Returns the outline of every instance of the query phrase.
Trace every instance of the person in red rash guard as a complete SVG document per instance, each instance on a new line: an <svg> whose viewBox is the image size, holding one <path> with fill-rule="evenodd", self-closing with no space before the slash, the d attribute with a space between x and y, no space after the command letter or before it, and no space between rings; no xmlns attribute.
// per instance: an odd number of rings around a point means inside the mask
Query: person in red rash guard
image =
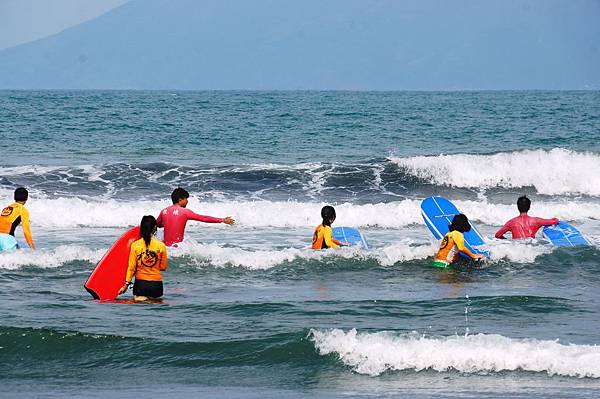
<svg viewBox="0 0 600 399"><path fill-rule="evenodd" d="M513 239L531 238L535 238L537 232L542 226L555 225L559 223L558 218L546 219L528 216L528 212L530 208L531 202L525 195L518 198L517 205L520 215L508 221L501 229L496 232L495 237L499 239L505 239L504 235L510 230Z"/></svg>
<svg viewBox="0 0 600 399"><path fill-rule="evenodd" d="M233 224L234 220L230 217L218 218L196 214L192 211L186 208L188 202L189 194L184 188L177 187L171 195L173 205L166 208L161 211L157 219L157 226L164 229L164 242L167 246L171 246L182 241L184 237L185 228L188 220L194 220L209 223L225 223L229 225Z"/></svg>

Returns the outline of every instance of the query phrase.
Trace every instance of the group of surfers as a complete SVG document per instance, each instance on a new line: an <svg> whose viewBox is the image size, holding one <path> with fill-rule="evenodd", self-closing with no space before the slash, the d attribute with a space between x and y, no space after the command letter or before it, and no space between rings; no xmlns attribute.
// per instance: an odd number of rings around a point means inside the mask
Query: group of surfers
<svg viewBox="0 0 600 399"><path fill-rule="evenodd" d="M230 225L235 221L232 217L219 218L197 214L187 208L190 195L185 189L178 187L171 194L172 205L162 210L156 219L153 215L143 216L140 225L140 238L131 245L126 278L118 294L124 294L132 285L134 300L139 301L157 300L163 296L162 272L167 269L167 247L176 245L183 240L187 220L193 220L208 223L224 223ZM14 193L14 202L3 209L0 215L0 251L19 248L14 234L16 229L21 224L27 245L35 250L35 244L32 238L29 219L29 213L25 206L28 199L28 191L20 186ZM464 242L464 233L470 231L471 227L466 215L459 214L454 216L449 227L449 232L443 237L438 251L433 260L433 265L437 267L449 267L458 257L461 252L476 260L484 258L483 254L475 254L467 248ZM506 233L512 232L512 239L535 238L538 231L542 226L558 224L559 219L544 219L527 215L532 202L525 195L517 199L518 216L508 221L494 236L499 239L504 239ZM331 226L336 218L335 208L328 205L321 209L322 222L314 230L311 248L317 250L335 248L349 245L334 238ZM155 236L158 228L164 228L164 238L161 242Z"/></svg>

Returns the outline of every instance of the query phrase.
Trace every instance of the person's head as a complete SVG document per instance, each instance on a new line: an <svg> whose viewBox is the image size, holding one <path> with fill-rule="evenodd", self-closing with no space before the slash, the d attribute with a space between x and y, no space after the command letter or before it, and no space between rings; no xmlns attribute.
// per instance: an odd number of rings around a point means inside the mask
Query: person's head
<svg viewBox="0 0 600 399"><path fill-rule="evenodd" d="M525 196L522 196L518 198L517 202L517 206L520 213L526 213L529 211L531 203L530 199Z"/></svg>
<svg viewBox="0 0 600 399"><path fill-rule="evenodd" d="M172 192L171 197L173 204L177 204L183 207L186 207L188 202L189 194L186 190L180 187L178 187Z"/></svg>
<svg viewBox="0 0 600 399"><path fill-rule="evenodd" d="M336 216L335 209L331 206L328 205L323 207L321 211L321 215L323 220L323 225L330 226L336 218Z"/></svg>
<svg viewBox="0 0 600 399"><path fill-rule="evenodd" d="M145 215L142 219L140 223L140 235L144 240L147 246L149 245L152 237L156 233L157 222L154 216L150 215Z"/></svg>
<svg viewBox="0 0 600 399"><path fill-rule="evenodd" d="M14 199L16 202L20 202L25 203L28 199L28 191L23 187L18 187L14 192Z"/></svg>
<svg viewBox="0 0 600 399"><path fill-rule="evenodd" d="M463 233L467 232L471 230L471 226L466 215L462 214L458 214L456 215L455 215L450 225L449 226L449 231L458 231L462 233Z"/></svg>

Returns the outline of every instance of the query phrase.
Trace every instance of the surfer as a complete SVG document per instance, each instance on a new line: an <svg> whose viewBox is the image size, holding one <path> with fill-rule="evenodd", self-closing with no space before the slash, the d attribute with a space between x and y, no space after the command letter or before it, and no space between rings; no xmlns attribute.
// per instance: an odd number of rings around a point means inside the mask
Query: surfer
<svg viewBox="0 0 600 399"><path fill-rule="evenodd" d="M471 226L466 215L462 214L454 216L450 225L449 226L449 232L443 237L440 248L433 261L433 266L442 268L446 268L456 260L461 252L467 255L471 258L477 260L485 258L485 256L481 254L474 254L464 244L464 233L471 230Z"/></svg>
<svg viewBox="0 0 600 399"><path fill-rule="evenodd" d="M331 206L328 205L323 207L321 211L322 223L315 228L312 240L312 249L317 249L338 248L341 246L347 246L348 244L333 238L331 224L335 221L336 217L335 209Z"/></svg>
<svg viewBox="0 0 600 399"><path fill-rule="evenodd" d="M167 252L166 245L154 237L157 226L157 222L154 216L148 215L142 217L140 225L140 234L141 238L132 243L130 251L125 283L119 290L119 295L125 293L129 286L133 285L133 296L135 301L140 301L155 300L163 296L163 286L161 272L167 270Z"/></svg>
<svg viewBox="0 0 600 399"><path fill-rule="evenodd" d="M21 224L26 241L31 249L35 249L35 244L33 241L30 228L29 213L25 206L28 199L28 191L23 187L19 187L14 192L14 202L3 209L0 215L0 252L4 250L11 250L19 247L15 238L15 229Z"/></svg>
<svg viewBox="0 0 600 399"><path fill-rule="evenodd" d="M197 214L186 208L188 202L189 194L185 189L178 187L172 192L171 197L173 205L166 208L161 211L157 219L157 224L159 228L164 228L164 241L167 246L171 246L182 241L183 241L186 224L188 220L194 220L209 223L223 223L231 225L235 222L231 217L219 218Z"/></svg>
<svg viewBox="0 0 600 399"><path fill-rule="evenodd" d="M537 231L543 226L555 225L559 223L559 219L555 218L551 219L545 219L536 217L532 217L528 215L531 203L530 199L525 196L520 196L517 201L517 207L520 213L520 215L508 221L501 229L496 232L495 237L499 239L505 239L504 235L510 230L513 239L531 238L535 238Z"/></svg>

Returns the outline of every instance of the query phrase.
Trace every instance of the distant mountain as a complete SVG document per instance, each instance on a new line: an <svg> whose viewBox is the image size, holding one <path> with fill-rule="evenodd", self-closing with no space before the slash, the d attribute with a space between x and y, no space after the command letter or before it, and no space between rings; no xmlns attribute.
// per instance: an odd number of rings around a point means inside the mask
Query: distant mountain
<svg viewBox="0 0 600 399"><path fill-rule="evenodd" d="M0 88L45 89L57 88L138 89L345 89L349 90L556 89L600 89L600 2L583 0L574 2L557 0L520 1L438 0L134 0L97 18L50 37L0 52Z"/></svg>

